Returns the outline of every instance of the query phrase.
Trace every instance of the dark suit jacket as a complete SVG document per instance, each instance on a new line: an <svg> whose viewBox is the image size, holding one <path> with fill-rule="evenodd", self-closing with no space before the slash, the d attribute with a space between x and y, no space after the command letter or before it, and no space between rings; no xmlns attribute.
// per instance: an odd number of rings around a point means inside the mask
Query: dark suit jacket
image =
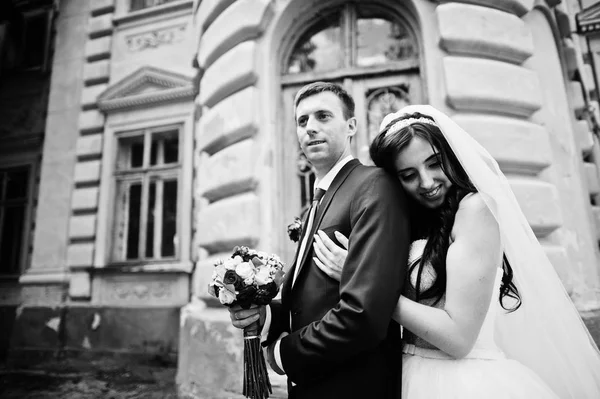
<svg viewBox="0 0 600 399"><path fill-rule="evenodd" d="M349 251L339 283L322 272L313 262L312 238L301 262L297 279L292 288L292 279L296 262L291 267L282 286L282 301L271 303L272 321L266 345L275 341L283 331L290 332L290 313L291 317L291 334L281 339L280 350L282 363L289 380L297 384L289 389L290 398L399 398L400 392L401 345L399 326L391 317L403 287L409 244L409 226L405 199L398 182L381 169L362 165L359 161L353 160L344 166L335 178L322 200L315 218L315 224L336 242L333 232L337 230L349 238Z"/></svg>

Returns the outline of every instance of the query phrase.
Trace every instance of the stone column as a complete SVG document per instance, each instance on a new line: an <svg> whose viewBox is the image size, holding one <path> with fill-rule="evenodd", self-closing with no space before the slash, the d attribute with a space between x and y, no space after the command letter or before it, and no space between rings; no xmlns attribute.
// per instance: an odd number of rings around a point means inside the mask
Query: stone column
<svg viewBox="0 0 600 399"><path fill-rule="evenodd" d="M71 197L74 181L74 174L76 158L76 147L79 134L79 115L81 111L80 98L83 86L83 68L85 61L85 48L87 24L90 13L90 1L68 0L60 2L60 8L56 22L55 52L52 67L51 87L46 124L36 220L31 267L21 278L22 283L31 285L30 290L41 291L39 300L45 304L62 303L62 285L68 283L67 256L69 222L71 214ZM31 300L37 295L27 297Z"/></svg>
<svg viewBox="0 0 600 399"><path fill-rule="evenodd" d="M273 13L270 0L206 0L201 2L193 17L200 37L197 62L203 74L199 83L199 94L196 100L198 118L195 131L197 153L196 174L197 192L195 238L199 255L193 284L196 301L182 309L178 375L177 380L181 390L201 397L222 389L238 392L241 388L242 364L242 344L241 331L232 327L227 310L208 298L207 289L215 258L229 256L234 245L260 246L260 226L262 221L260 198L261 167L265 161L265 144L259 136L259 107L257 63L258 41Z"/></svg>

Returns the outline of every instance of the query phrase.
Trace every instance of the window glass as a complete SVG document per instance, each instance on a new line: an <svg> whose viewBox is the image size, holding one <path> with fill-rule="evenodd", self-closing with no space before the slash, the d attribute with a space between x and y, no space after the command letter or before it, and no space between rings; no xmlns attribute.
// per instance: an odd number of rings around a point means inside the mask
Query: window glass
<svg viewBox="0 0 600 399"><path fill-rule="evenodd" d="M416 56L416 50L413 41L407 32L403 25L391 22L382 18L361 18L357 20L357 53L356 66L365 67L384 64L389 62L412 58Z"/></svg>
<svg viewBox="0 0 600 399"><path fill-rule="evenodd" d="M116 172L116 212L113 229L114 233L113 255L114 261L155 260L173 258L178 255L177 245L178 183L180 167L179 163L179 129L153 131L149 130L124 134L118 140L119 145Z"/></svg>
<svg viewBox="0 0 600 399"><path fill-rule="evenodd" d="M338 12L327 16L315 24L300 40L294 49L289 64L288 73L295 73L319 71L326 71L338 69L344 66L344 50L342 42L342 31L340 26L341 14Z"/></svg>

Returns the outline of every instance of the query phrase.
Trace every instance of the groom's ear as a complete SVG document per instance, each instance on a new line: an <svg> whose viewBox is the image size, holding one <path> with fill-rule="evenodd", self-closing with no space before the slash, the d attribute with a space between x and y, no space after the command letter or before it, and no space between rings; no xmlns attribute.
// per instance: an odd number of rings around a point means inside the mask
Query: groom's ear
<svg viewBox="0 0 600 399"><path fill-rule="evenodd" d="M352 137L356 134L357 130L357 121L356 117L352 117L347 120L348 133L348 137Z"/></svg>

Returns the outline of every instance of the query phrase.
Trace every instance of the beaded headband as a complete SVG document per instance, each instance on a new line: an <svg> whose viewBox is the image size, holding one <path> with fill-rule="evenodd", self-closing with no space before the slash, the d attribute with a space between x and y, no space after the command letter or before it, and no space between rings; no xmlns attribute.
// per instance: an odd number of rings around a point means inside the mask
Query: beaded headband
<svg viewBox="0 0 600 399"><path fill-rule="evenodd" d="M422 117L418 118L410 118L401 120L392 125L388 130L384 136L387 137L392 135L404 128L415 123L423 123L438 127L436 123L430 119Z"/></svg>

